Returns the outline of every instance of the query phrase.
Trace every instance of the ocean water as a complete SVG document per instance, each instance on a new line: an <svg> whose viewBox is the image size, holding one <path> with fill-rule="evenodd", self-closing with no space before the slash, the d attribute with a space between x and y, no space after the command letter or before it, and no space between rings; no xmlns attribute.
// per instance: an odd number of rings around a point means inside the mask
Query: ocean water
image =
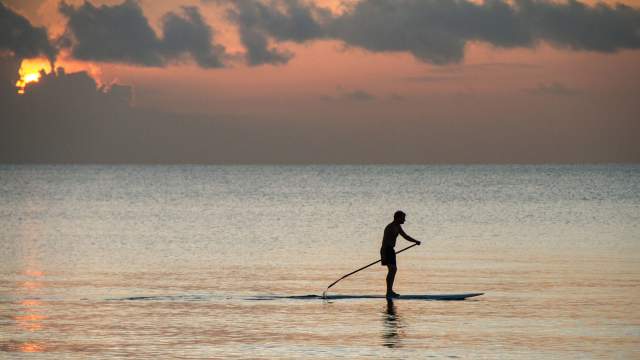
<svg viewBox="0 0 640 360"><path fill-rule="evenodd" d="M554 166L11 166L0 167L0 359L173 358L281 358L290 359L385 358L640 359L640 165ZM446 294L484 292L482 296L461 301L387 300L378 298L318 299L326 287L340 276L377 259L383 229L398 208L408 213L404 230L424 243L399 255L395 290L402 294ZM339 282L329 294L383 295L385 268L376 265ZM397 249L410 244L399 238Z"/></svg>

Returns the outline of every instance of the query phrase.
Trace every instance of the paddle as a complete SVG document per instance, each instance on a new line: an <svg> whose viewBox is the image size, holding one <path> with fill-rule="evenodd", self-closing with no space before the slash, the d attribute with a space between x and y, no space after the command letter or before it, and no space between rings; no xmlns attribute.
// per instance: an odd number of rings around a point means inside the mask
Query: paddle
<svg viewBox="0 0 640 360"><path fill-rule="evenodd" d="M343 276L328 286L326 290L324 291L322 296L324 300L326 297L326 293L329 289L330 288L343 279L349 276L367 268L371 266L380 262L381 262L381 259L378 260L360 268ZM398 254L415 246L419 244L413 244L394 253Z"/></svg>

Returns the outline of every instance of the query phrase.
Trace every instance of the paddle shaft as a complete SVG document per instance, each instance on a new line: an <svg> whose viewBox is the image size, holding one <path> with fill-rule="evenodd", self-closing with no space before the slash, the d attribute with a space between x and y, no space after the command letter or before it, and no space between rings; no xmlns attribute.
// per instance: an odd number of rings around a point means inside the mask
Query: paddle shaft
<svg viewBox="0 0 640 360"><path fill-rule="evenodd" d="M382 261L381 260L381 259L378 260L360 268L343 276L328 286L325 292L334 285L343 279L358 272L378 263ZM413 244L394 253L398 254L415 246L419 244Z"/></svg>

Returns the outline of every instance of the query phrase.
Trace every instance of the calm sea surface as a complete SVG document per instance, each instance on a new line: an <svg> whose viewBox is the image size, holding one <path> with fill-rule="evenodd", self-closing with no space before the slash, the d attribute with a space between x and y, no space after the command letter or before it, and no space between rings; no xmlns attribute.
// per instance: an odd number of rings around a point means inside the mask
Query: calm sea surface
<svg viewBox="0 0 640 360"><path fill-rule="evenodd" d="M171 358L390 358L625 359L640 358L640 166L603 166L0 166L0 359ZM400 294L486 293L465 301L443 301L364 299L331 300L285 298L289 296L320 294L336 278L377 259L383 229L398 208L408 213L404 229L424 244L400 254L396 289ZM385 269L377 265L344 280L331 289L332 294L383 295ZM399 238L397 249L410 244Z"/></svg>

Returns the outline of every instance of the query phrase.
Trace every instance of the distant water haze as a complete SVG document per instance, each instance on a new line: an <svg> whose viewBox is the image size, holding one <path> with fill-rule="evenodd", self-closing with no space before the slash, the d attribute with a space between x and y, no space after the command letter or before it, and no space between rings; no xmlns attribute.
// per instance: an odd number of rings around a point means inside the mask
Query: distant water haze
<svg viewBox="0 0 640 360"><path fill-rule="evenodd" d="M2 166L0 175L0 357L12 358L28 352L32 358L298 358L380 358L469 357L531 359L633 358L638 356L640 275L640 167L632 165L570 166L99 166ZM280 298L295 295L318 295L338 277L378 258L383 229L398 208L408 213L404 230L424 243L399 255L396 291L402 294L485 292L482 297L452 302L412 300L356 299L331 300ZM385 269L377 265L342 281L331 290L332 294L383 295ZM410 245L399 238L397 248Z"/></svg>

